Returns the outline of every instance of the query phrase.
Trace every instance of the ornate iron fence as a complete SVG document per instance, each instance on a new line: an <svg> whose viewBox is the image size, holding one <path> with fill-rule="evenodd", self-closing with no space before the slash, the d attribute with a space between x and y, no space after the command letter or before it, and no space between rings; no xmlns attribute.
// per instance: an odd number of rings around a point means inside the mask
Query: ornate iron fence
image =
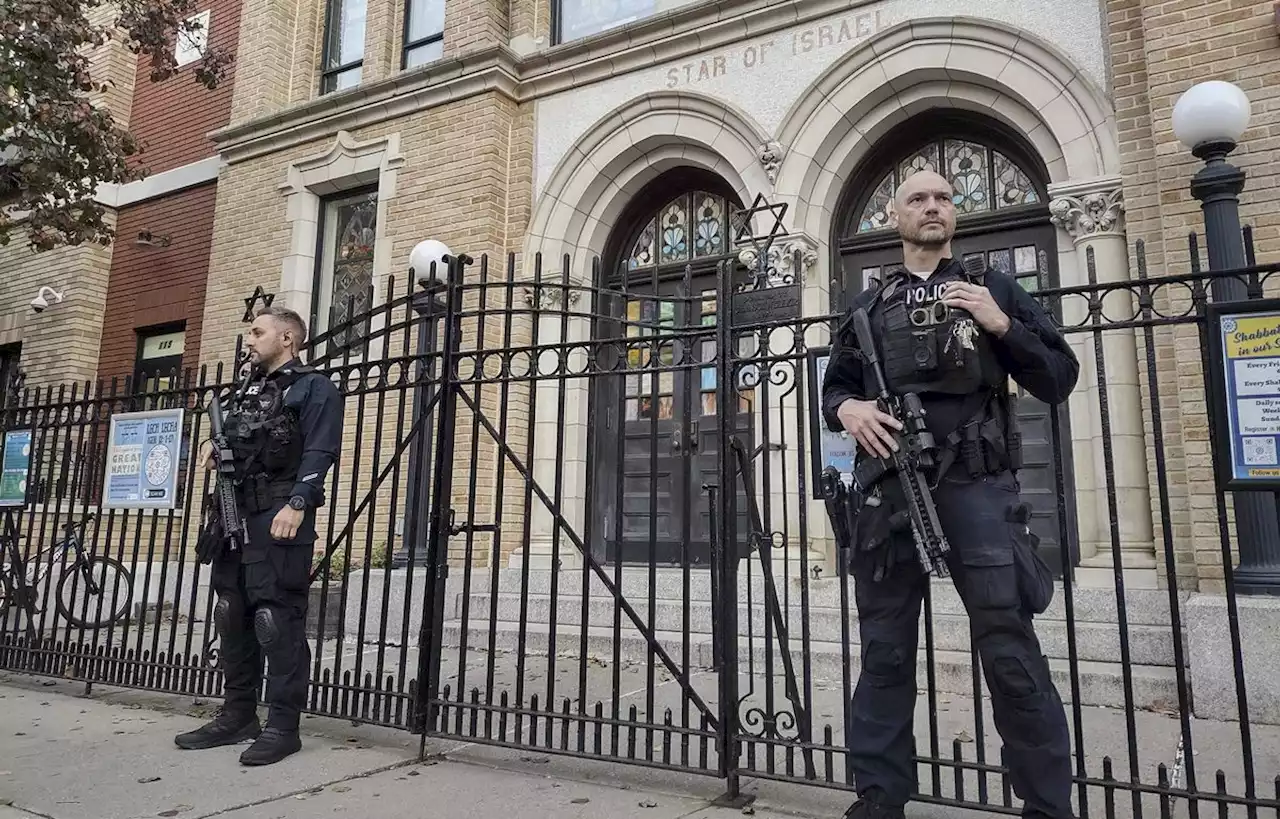
<svg viewBox="0 0 1280 819"><path fill-rule="evenodd" d="M314 643L310 711L486 743L704 773L725 779L728 799L743 799L742 779L773 779L851 790L843 736L860 661L851 583L816 494L817 469L840 442L820 429L815 403L834 316L800 317L801 284L727 266L640 281L562 267L523 277L511 258L496 277L487 262L459 257L439 285L389 284L393 299L311 341L314 357L346 396L345 444L322 511L309 634ZM1051 545L1062 583L1036 628L1070 715L1080 816L1280 815L1280 718L1249 705L1248 692L1266 685L1246 674L1249 622L1235 588L1231 499L1196 478L1213 456L1202 404L1212 281L1236 277L1260 300L1280 266L1148 277L1140 246L1137 279L1101 282L1090 257L1089 284L1036 291L1081 356L1082 375L1070 405L1025 410L1034 529ZM200 696L216 696L220 687L206 570L191 558L207 476L201 467L207 400L232 380L221 371L184 372L167 390L138 395L129 381L28 390L4 415L5 429L32 428L34 503L12 518L25 560L101 501L107 426L115 412L184 406L181 504L169 513L99 509L84 537L92 552L117 558L131 573L126 617L96 629L73 623L56 609L58 560L38 561L35 611L12 593L0 620L0 668ZM917 760L921 800L1017 814L960 599L941 581L925 597ZM1196 577L1221 579L1220 611L1187 610ZM1206 639L1232 665L1228 690L1215 690L1201 652Z"/></svg>

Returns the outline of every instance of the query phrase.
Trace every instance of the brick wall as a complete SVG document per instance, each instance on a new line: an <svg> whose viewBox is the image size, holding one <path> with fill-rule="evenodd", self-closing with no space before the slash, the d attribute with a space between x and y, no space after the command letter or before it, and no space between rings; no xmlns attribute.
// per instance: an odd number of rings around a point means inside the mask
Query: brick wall
<svg viewBox="0 0 1280 819"><path fill-rule="evenodd" d="M403 264L415 243L430 236L478 259L471 276L478 277L481 254L490 254L489 281L504 278L506 253L521 247L530 209L532 169L532 112L497 94L487 94L352 133L359 142L398 132L404 163L398 172L395 197L388 200L384 230L391 247L391 272L399 277L395 295L403 294ZM281 187L291 163L329 149L331 138L226 167L219 180L200 362L211 366L228 362L238 334L243 332L244 299L258 284L270 291L280 290L282 263L291 250L291 234ZM338 496L321 515L322 542L332 519L335 535L344 529L350 509L359 507L398 449L403 450L413 422L411 386L362 395L361 380L354 371L348 377L344 442ZM385 483L350 527L359 560L365 550L386 543L393 526L392 517L405 514L404 471L391 479L401 490L393 493ZM484 499L477 502L477 520L490 520L496 465L502 461L490 436L482 430L476 444L484 471L476 477ZM520 388L510 390L509 442L521 453L528 419L518 413ZM467 458L471 450L473 420L464 405L459 404L456 451ZM471 474L462 468L454 473L455 507L465 511ZM523 485L513 470L507 480L504 507L523 504ZM498 387L481 389L478 401L497 424ZM395 336L388 343L388 356L415 349L416 330L407 338ZM503 531L518 539L521 531L517 509L507 516ZM501 320L486 324L487 347L503 336ZM478 329L473 319L463 333L474 340ZM479 554L489 550L480 537L474 545ZM518 344L523 329L518 321L513 331ZM408 467L408 454L401 454L399 469ZM514 538L503 550L516 548ZM387 377L396 378L397 366Z"/></svg>
<svg viewBox="0 0 1280 819"><path fill-rule="evenodd" d="M1204 230L1200 206L1189 194L1189 180L1201 165L1172 134L1172 108L1181 93L1197 82L1217 78L1238 84L1251 97L1252 121L1232 161L1248 173L1248 185L1241 202L1241 219L1254 226L1259 262L1280 260L1280 217L1270 192L1280 173L1280 90L1280 41L1276 29L1274 3L1251 0L1170 0L1107 0L1107 10L1118 131L1121 142L1128 235L1131 245L1143 239L1151 276L1188 271L1187 233ZM1194 326L1158 332L1156 344L1171 513L1180 576L1208 591L1221 588L1222 569L1199 337ZM1161 307L1180 311L1187 305L1170 303ZM1153 500L1158 476L1152 474Z"/></svg>
<svg viewBox="0 0 1280 819"><path fill-rule="evenodd" d="M193 78L200 61L186 65L173 77L161 83L151 83L149 60L139 60L132 104L133 118L132 132L143 146L143 151L134 161L154 174L214 155L216 150L206 134L227 123L230 113L237 62L232 62L226 79L211 92ZM210 10L210 44L215 48L234 52L238 47L241 0L205 0L194 13Z"/></svg>
<svg viewBox="0 0 1280 819"><path fill-rule="evenodd" d="M112 261L102 338L99 377L126 376L134 371L137 340L135 329L182 321L186 322L184 366L194 366L200 359L200 342L217 185L209 184L120 210L118 217L118 240ZM169 247L150 247L139 245L133 239L142 228L171 238Z"/></svg>
<svg viewBox="0 0 1280 819"><path fill-rule="evenodd" d="M92 380L96 372L111 248L93 245L58 249L41 253L32 252L21 239L0 248L0 344L22 342L22 365L27 374L27 387L40 387ZM37 314L29 304L44 284L63 294L64 300Z"/></svg>

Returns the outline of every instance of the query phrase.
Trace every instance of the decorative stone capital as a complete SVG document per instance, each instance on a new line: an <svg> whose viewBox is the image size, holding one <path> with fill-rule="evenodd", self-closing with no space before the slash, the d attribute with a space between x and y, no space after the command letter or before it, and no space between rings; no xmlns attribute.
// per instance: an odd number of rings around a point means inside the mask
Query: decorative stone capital
<svg viewBox="0 0 1280 819"><path fill-rule="evenodd" d="M758 147L758 158L771 184L776 183L777 174L785 153L781 144L776 141L769 141Z"/></svg>
<svg viewBox="0 0 1280 819"><path fill-rule="evenodd" d="M770 286L804 283L805 274L817 261L816 244L804 234L799 234L780 238L770 245L765 254L763 276ZM739 260L744 266L753 271L760 271L761 261L759 251L754 247L748 246L739 251Z"/></svg>
<svg viewBox="0 0 1280 819"><path fill-rule="evenodd" d="M538 310L557 308L563 303L566 292L562 286L544 284L540 286L522 286L522 295L525 304ZM576 304L581 296L578 289L568 289L567 294L569 307Z"/></svg>
<svg viewBox="0 0 1280 819"><path fill-rule="evenodd" d="M1123 215L1124 211L1123 190L1118 179L1109 179L1065 185L1051 191L1050 213L1053 223L1067 231L1077 242L1101 235L1112 234L1122 236L1124 232Z"/></svg>

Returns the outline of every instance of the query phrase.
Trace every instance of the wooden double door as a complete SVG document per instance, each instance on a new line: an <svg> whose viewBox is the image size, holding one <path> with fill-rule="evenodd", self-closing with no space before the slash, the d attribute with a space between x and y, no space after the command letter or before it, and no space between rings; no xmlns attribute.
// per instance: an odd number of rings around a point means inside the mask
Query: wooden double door
<svg viewBox="0 0 1280 819"><path fill-rule="evenodd" d="M597 321L597 343L625 349L625 363L618 372L598 377L592 391L591 416L594 427L592 458L593 549L606 561L667 565L706 565L710 562L714 512L708 487L720 488L720 421L726 408L719 406L718 382L723 368L716 350L715 329L722 316L722 304L714 268L695 276L676 274L632 284L614 298L608 317ZM743 388L732 391L731 430L748 442L752 440L755 389ZM739 545L746 543L745 497L737 480Z"/></svg>

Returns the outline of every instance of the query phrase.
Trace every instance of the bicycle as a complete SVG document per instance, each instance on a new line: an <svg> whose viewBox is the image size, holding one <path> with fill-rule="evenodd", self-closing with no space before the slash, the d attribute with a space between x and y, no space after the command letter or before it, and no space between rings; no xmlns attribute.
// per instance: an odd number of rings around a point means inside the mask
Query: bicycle
<svg viewBox="0 0 1280 819"><path fill-rule="evenodd" d="M4 617L12 604L27 612L29 628L34 616L45 611L39 605L38 589L48 570L53 568L59 555L63 558L64 569L55 589L57 613L74 626L90 629L99 629L122 620L127 616L132 596L132 577L130 571L116 558L90 554L84 545L84 530L97 516L91 511L78 521L67 524L64 528L66 536L49 547L38 552L28 564L23 559L15 536L16 528L10 524L8 533L0 534L0 591L0 618ZM86 592L85 600L76 599L77 591ZM111 603L104 597L109 594L119 602ZM71 553L75 555L68 564L66 559ZM47 554L47 566L42 565Z"/></svg>

